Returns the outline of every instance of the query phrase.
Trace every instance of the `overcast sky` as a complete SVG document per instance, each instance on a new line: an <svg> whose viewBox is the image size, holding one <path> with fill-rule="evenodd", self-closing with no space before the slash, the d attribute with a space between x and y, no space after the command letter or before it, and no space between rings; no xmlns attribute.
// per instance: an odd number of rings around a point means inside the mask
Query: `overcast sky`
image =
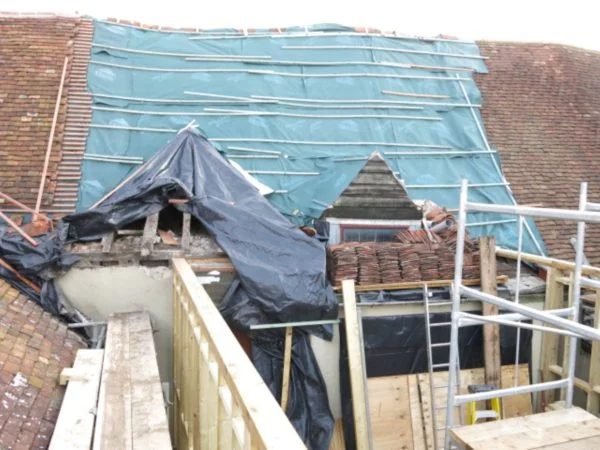
<svg viewBox="0 0 600 450"><path fill-rule="evenodd" d="M411 0L407 1L359 0L229 0L202 1L198 0L86 0L22 0L18 1L0 0L0 11L40 12L75 13L91 15L98 18L115 17L168 26L186 26L206 28L229 27L273 27L322 23L335 23L354 26L367 26L424 36L447 34L466 39L509 40L563 43L592 49L600 50L599 4L593 0L546 1L536 0Z"/></svg>

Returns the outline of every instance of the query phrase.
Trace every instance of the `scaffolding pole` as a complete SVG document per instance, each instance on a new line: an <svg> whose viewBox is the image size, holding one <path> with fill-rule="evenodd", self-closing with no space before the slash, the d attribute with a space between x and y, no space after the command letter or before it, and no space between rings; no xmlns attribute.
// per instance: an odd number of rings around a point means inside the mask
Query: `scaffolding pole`
<svg viewBox="0 0 600 450"><path fill-rule="evenodd" d="M556 389L565 389L565 407L572 407L575 382L575 368L578 339L588 339L600 341L600 330L579 323L579 312L581 304L581 286L600 288L600 282L586 278L582 278L585 229L586 222L600 223L600 213L594 204L587 202L587 183L581 183L579 206L577 210L529 207L514 205L491 205L468 202L468 182L464 179L461 184L457 237L454 284L452 288L452 321L449 362L449 384L454 384L456 363L459 359L458 337L459 327L489 322L520 328L556 333L570 337L566 371L566 377L560 380L506 388L483 393L457 395L451 388L448 393L445 441L445 448L451 448L451 430L453 426L452 409L470 402ZM571 307L554 310L542 311L467 287L462 284L462 276L466 222L466 214L471 211L475 211L515 215L522 221L522 216L551 218L558 220L572 220L577 222L577 234L575 263L573 267L573 301ZM461 296L495 305L512 313L500 315L481 317L459 311ZM536 320L549 325L545 326L520 322L523 319ZM517 261L525 260L520 244L517 253Z"/></svg>

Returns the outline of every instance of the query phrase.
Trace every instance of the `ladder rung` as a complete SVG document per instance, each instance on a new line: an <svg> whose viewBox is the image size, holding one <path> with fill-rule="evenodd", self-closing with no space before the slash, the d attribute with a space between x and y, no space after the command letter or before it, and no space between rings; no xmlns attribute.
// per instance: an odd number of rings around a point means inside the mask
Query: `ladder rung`
<svg viewBox="0 0 600 450"><path fill-rule="evenodd" d="M449 363L441 363L437 364L433 364L432 367L433 369L438 368L447 368L449 367Z"/></svg>
<svg viewBox="0 0 600 450"><path fill-rule="evenodd" d="M494 419L498 418L498 414L496 411L490 410L482 410L480 411L476 411L476 420L483 419Z"/></svg>
<svg viewBox="0 0 600 450"><path fill-rule="evenodd" d="M431 322L430 327L449 326L452 325L452 322L440 322L438 323L432 323Z"/></svg>
<svg viewBox="0 0 600 450"><path fill-rule="evenodd" d="M439 347L443 347L450 346L450 342L445 342L443 343L439 343L431 344L431 347L434 348Z"/></svg>

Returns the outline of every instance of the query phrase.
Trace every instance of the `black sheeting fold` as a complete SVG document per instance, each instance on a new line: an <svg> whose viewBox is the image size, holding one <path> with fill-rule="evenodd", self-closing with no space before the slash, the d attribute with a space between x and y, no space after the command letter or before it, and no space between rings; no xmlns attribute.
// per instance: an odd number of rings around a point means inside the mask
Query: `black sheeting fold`
<svg viewBox="0 0 600 450"><path fill-rule="evenodd" d="M337 318L338 303L327 280L325 266L325 248L318 240L307 236L288 221L234 168L225 160L206 138L186 129L144 164L140 171L97 208L66 217L63 221L69 224L67 240L80 241L100 239L103 235L157 212L168 206L171 198L189 199L188 203L175 205L180 211L191 213L206 229L229 257L236 270L239 283L219 306L223 316L234 327L245 330L254 324L330 319ZM292 387L288 415L306 444L312 449L328 449L334 423L329 407L324 383L307 336L298 333L293 353ZM283 360L282 347L268 340L255 338L253 350L257 368L275 395L279 395L276 379L282 379L276 368ZM331 327L319 327L311 332L331 340Z"/></svg>
<svg viewBox="0 0 600 450"><path fill-rule="evenodd" d="M74 310L60 296L53 279L57 273L64 271L77 262L79 258L64 251L63 242L65 227L61 226L58 230L35 238L37 246L32 245L17 234L9 234L6 229L0 233L0 257L14 268L19 274L41 287L41 294L37 293L19 279L9 270L0 265L0 276L8 281L11 285L27 295L39 304L47 311L57 316L63 316L69 318L73 318Z"/></svg>

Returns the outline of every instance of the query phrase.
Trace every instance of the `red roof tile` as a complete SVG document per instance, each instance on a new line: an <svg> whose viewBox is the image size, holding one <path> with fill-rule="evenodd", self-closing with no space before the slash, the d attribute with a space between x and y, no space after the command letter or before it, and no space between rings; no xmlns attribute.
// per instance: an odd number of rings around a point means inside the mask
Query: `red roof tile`
<svg viewBox="0 0 600 450"><path fill-rule="evenodd" d="M490 58L487 62L489 73L476 75L476 81L482 93L483 103L482 113L490 144L499 150L504 171L520 204L542 204L546 207L577 208L580 181L588 181L591 201L600 201L600 76L600 53L561 45L519 43L479 42L481 53ZM551 255L560 258L572 259L574 255L569 239L576 234L575 223L538 219L538 226ZM600 226L588 225L586 236L586 254L592 263L600 265Z"/></svg>
<svg viewBox="0 0 600 450"><path fill-rule="evenodd" d="M77 349L85 347L85 342L76 334L68 330L66 326L4 281L0 279L0 448L21 448L44 449L48 446L64 393L64 388L58 385L58 377L62 369L72 365Z"/></svg>
<svg viewBox="0 0 600 450"><path fill-rule="evenodd" d="M60 17L0 17L0 124L0 190L30 206L35 205L62 72L65 57L69 54L76 25L80 19ZM63 94L63 102L57 124L51 156L43 205L51 204L56 180L56 170L60 159L61 141L65 111L66 96Z"/></svg>

